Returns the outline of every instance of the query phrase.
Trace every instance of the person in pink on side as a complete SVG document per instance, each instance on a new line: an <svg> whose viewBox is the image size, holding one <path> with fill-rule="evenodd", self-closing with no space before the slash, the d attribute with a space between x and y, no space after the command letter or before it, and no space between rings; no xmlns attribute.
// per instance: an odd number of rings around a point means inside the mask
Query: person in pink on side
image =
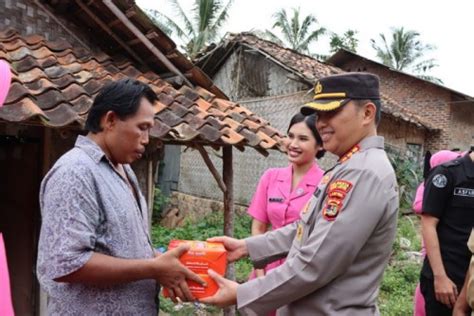
<svg viewBox="0 0 474 316"><path fill-rule="evenodd" d="M4 245L4 239L2 234L0 231L0 315L5 316L13 316L14 314L11 293L7 260L6 251ZM4 61L0 59L0 108L6 99L10 87L11 79L11 75L10 66Z"/></svg>
<svg viewBox="0 0 474 316"><path fill-rule="evenodd" d="M249 215L253 218L252 225L252 235L264 234L271 224L271 229L276 229L289 224L299 219L301 211L316 189L324 173L316 162L315 158L322 158L325 152L322 146L322 140L315 127L316 115L304 116L299 113L291 118L287 133L288 137L286 141L287 156L290 163L286 168L271 168L264 173L259 182L248 210ZM252 272L250 279L261 276L272 269L282 264L285 260L278 260L268 265L263 269L258 269Z"/></svg>
<svg viewBox="0 0 474 316"><path fill-rule="evenodd" d="M461 153L447 150L442 150L437 152L431 156L429 164L431 169L439 165L449 161L457 158L461 156ZM415 304L414 309L414 316L425 316L425 302L422 294L420 288L419 282L415 290L414 301ZM422 212L422 207L424 188L424 182L421 182L417 188L415 197L412 205L412 209L415 213L420 215ZM423 240L422 242L422 249L421 251L423 258L426 254L426 252Z"/></svg>

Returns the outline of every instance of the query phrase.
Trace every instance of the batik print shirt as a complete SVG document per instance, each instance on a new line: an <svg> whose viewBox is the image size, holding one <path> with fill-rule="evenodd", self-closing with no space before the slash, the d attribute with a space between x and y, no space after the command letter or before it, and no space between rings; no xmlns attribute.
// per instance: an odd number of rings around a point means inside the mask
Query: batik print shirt
<svg viewBox="0 0 474 316"><path fill-rule="evenodd" d="M157 293L157 285L155 280L144 280L105 287L98 287L74 283L61 283L53 280L78 270L89 260L94 252L116 257L129 259L152 258L154 254L148 232L147 208L145 200L139 189L138 182L130 166L124 165L125 171L137 194L136 198L123 178L119 175L98 145L87 137L79 136L74 148L60 158L42 181L40 192L40 202L42 221L38 252L37 271L39 282L48 295L48 315L157 315L155 300Z"/></svg>

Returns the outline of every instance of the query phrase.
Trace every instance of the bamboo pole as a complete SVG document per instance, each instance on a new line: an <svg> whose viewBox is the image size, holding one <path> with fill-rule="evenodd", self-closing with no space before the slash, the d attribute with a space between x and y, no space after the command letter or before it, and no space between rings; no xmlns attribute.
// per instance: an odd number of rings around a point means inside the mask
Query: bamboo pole
<svg viewBox="0 0 474 316"><path fill-rule="evenodd" d="M222 178L217 170L213 164L208 154L202 145L197 145L196 147L200 153L203 159L211 173L215 179L219 187L224 194L227 190L227 187L225 183L225 179L223 182Z"/></svg>

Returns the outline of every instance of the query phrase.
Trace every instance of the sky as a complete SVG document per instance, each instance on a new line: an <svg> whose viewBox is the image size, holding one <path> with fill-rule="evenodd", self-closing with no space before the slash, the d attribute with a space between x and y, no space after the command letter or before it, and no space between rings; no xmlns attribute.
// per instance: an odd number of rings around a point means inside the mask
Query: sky
<svg viewBox="0 0 474 316"><path fill-rule="evenodd" d="M425 57L436 59L439 66L429 73L443 80L445 86L449 88L474 97L474 82L471 78L474 73L474 54L474 19L471 14L474 10L474 2L467 0L444 1L414 0L381 1L359 0L318 1L300 0L285 1L280 0L235 0L229 12L229 19L223 26L221 35L230 32L235 33L259 29L270 29L273 24L273 14L281 8L290 9L298 6L303 14L314 14L321 25L333 32L341 34L349 29L358 30L357 37L359 41L357 53L367 58L377 61L374 50L371 46L370 39L377 39L380 33L390 34L391 28L403 26L406 30L413 30L419 32L422 43L434 45L436 49ZM175 19L175 11L168 0L136 0L137 4L143 8L152 8L158 10ZM311 52L328 54L328 38L322 38ZM178 0L185 11L191 12L193 0Z"/></svg>

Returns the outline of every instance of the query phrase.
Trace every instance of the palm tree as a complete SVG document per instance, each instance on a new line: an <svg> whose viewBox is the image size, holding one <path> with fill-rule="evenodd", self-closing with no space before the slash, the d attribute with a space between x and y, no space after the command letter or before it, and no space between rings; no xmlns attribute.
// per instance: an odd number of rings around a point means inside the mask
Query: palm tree
<svg viewBox="0 0 474 316"><path fill-rule="evenodd" d="M340 49L345 49L352 52L356 53L359 41L356 37L357 32L359 31L349 29L341 35L340 35L336 33L332 33L330 39L330 51L331 53L335 53Z"/></svg>
<svg viewBox="0 0 474 316"><path fill-rule="evenodd" d="M177 0L168 0L176 11L176 15L182 24L180 25L173 19L156 10L147 10L147 12L157 25L166 33L171 36L174 34L182 40L185 44L183 47L187 55L192 59L206 46L217 39L219 30L228 17L228 12L234 0L230 0L226 3L219 0L195 0L191 11L191 15L187 15Z"/></svg>
<svg viewBox="0 0 474 316"><path fill-rule="evenodd" d="M425 53L429 52L435 49L432 45L422 43L419 38L420 34L418 32L410 30L406 30L402 27L392 29L391 42L389 42L383 33L379 33L379 42L373 39L371 39L372 46L376 51L377 56L383 64L400 71L404 71L411 72L423 79L432 81L436 83L443 83L440 79L432 76L427 73L432 69L438 66L435 59L423 59Z"/></svg>
<svg viewBox="0 0 474 316"><path fill-rule="evenodd" d="M282 9L278 11L273 15L275 22L272 29L278 28L282 35L282 39L269 30L266 30L265 35L268 39L280 45L289 47L299 52L309 54L309 50L308 48L310 44L317 41L321 35L322 35L327 31L322 26L312 30L312 27L318 23L317 19L314 15L310 14L300 19L300 9L293 8L293 14L291 18L289 18L285 9Z"/></svg>

